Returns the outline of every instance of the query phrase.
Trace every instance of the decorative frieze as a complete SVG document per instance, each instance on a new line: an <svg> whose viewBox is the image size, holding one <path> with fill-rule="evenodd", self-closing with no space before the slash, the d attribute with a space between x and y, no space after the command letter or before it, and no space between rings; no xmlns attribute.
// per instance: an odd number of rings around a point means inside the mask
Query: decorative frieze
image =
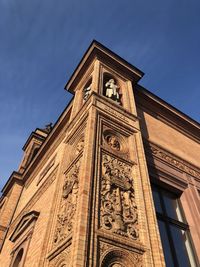
<svg viewBox="0 0 200 267"><path fill-rule="evenodd" d="M149 146L146 145L147 153L149 148L152 154L168 163L173 166L184 172L185 172L194 177L200 179L200 172L199 172L193 168L193 166L189 164L183 160L182 160L178 158L172 154L164 150L159 147L152 144L147 145Z"/></svg>
<svg viewBox="0 0 200 267"><path fill-rule="evenodd" d="M65 239L72 231L73 230L74 218L76 212L77 204L78 192L79 184L78 177L80 166L80 161L78 161L78 162L74 164L68 173L66 174L63 187L62 193L62 197L60 205L59 213L57 216L57 224L55 233L54 238L54 244L56 244Z"/></svg>
<svg viewBox="0 0 200 267"><path fill-rule="evenodd" d="M102 161L101 191L100 226L101 228L112 232L120 235L129 237L135 240L139 238L138 227L138 218L137 207L135 201L134 184L133 178L131 172L131 166L124 162L114 157L110 156L106 154L103 154Z"/></svg>

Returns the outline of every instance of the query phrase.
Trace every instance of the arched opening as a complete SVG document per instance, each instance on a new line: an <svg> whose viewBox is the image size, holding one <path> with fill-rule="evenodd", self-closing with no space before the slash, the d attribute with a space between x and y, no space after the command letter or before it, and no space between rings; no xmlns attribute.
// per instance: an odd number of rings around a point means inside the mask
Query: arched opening
<svg viewBox="0 0 200 267"><path fill-rule="evenodd" d="M23 255L24 251L24 250L25 249L21 248L18 253L17 256L16 256L13 264L12 267L20 267L21 265Z"/></svg>
<svg viewBox="0 0 200 267"><path fill-rule="evenodd" d="M140 254L131 254L131 255L126 251L115 249L117 250L112 250L107 253L103 258L100 265L102 267L141 267L142 265L142 259Z"/></svg>

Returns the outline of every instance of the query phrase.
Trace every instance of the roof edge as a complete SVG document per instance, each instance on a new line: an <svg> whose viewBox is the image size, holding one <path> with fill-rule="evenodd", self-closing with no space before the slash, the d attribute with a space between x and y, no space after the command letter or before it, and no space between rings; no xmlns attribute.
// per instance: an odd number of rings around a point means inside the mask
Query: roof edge
<svg viewBox="0 0 200 267"><path fill-rule="evenodd" d="M84 54L81 59L79 63L73 72L65 86L64 89L67 90L71 92L71 86L74 82L86 63L90 60L94 59L95 56L103 55L112 58L120 64L129 69L129 71L133 73L136 78L137 76L137 82L142 78L144 74L141 70L137 68L127 61L112 51L108 48L103 45L99 42L95 40L93 40Z"/></svg>

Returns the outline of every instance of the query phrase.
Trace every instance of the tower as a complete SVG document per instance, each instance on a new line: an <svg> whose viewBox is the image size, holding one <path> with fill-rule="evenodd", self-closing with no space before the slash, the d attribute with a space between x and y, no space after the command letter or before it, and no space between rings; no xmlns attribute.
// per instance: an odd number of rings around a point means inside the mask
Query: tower
<svg viewBox="0 0 200 267"><path fill-rule="evenodd" d="M17 171L12 173L2 190L0 201L0 267L6 267L156 267L161 266L194 267L199 266L200 233L199 229L200 169L199 163L200 135L200 125L184 114L140 86L138 82L143 76L142 72L94 40L66 85L66 89L75 96L54 124L48 124L44 129L38 128L29 136L23 148L24 155Z"/></svg>
<svg viewBox="0 0 200 267"><path fill-rule="evenodd" d="M52 225L52 231L54 235L51 248L48 257L51 266L73 266L88 267L92 266L99 267L165 266L153 204L139 121L134 98L134 87L141 78L143 73L100 44L94 41L86 52L77 68L66 85L66 90L74 94L74 100L70 115L70 123L66 133L62 164L62 173L57 194L53 209L55 214ZM63 265L58 265L63 261Z"/></svg>

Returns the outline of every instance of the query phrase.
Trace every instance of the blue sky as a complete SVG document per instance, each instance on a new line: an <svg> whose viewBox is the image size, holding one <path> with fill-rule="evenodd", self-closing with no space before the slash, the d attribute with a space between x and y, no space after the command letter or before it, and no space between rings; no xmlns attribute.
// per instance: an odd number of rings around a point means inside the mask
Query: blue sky
<svg viewBox="0 0 200 267"><path fill-rule="evenodd" d="M17 170L22 154L22 147L32 130L38 127L42 127L49 122L54 122L65 107L71 97L63 88L85 51L94 38L146 73L140 84L196 120L200 121L199 107L200 91L200 0L170 0L166 1L158 0L150 1L138 0L104 1L75 0L67 1L61 0L57 1L53 0L0 0L0 135L0 189L13 170Z"/></svg>

